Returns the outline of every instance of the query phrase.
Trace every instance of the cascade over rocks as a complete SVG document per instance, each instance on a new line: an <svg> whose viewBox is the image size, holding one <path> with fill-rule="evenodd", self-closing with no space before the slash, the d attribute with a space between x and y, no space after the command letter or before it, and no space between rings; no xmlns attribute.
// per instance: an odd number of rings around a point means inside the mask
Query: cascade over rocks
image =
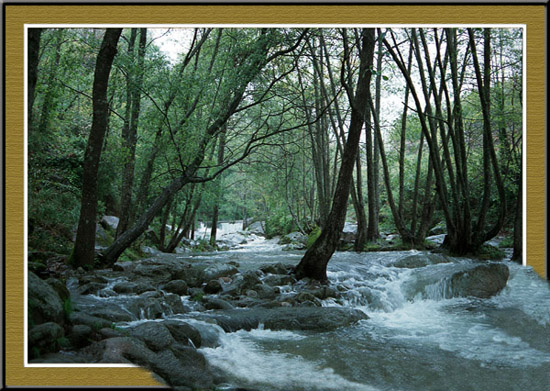
<svg viewBox="0 0 550 391"><path fill-rule="evenodd" d="M472 296L482 298L488 298L497 294L506 286L510 273L506 265L499 263L491 263L476 266L472 269L456 273L451 277L449 282L450 286L450 293L452 297L461 297Z"/></svg>

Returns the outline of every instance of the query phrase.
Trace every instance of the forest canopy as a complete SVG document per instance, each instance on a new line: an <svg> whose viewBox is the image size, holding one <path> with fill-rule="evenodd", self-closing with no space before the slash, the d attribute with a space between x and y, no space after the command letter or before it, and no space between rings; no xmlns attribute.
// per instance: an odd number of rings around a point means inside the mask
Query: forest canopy
<svg viewBox="0 0 550 391"><path fill-rule="evenodd" d="M405 246L422 249L433 227L444 227L446 248L458 256L477 252L489 239L503 233L509 236L516 260L521 260L522 226L523 32L521 28L199 28L159 32L135 27L114 29L76 28L28 29L28 243L30 255L62 254L71 265L92 268L138 257L144 244L166 252L174 252L184 238L191 238L200 221L212 227L210 245L215 247L218 221L261 222L268 237L299 231L314 241L307 253L329 258L337 247L345 221L357 224L354 251L369 251L384 233L397 233ZM120 218L116 231L102 247L97 245L96 224L106 215ZM161 48L163 39L177 32L185 38L172 45L175 61ZM323 271L302 265L297 273L323 279Z"/></svg>

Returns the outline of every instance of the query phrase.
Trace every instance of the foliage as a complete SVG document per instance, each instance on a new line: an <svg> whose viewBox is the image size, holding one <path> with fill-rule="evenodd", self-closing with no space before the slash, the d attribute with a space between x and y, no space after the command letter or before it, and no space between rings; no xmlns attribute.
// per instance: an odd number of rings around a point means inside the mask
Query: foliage
<svg viewBox="0 0 550 391"><path fill-rule="evenodd" d="M317 226L309 233L306 244L307 249L308 247L309 249L318 238L321 234L321 228Z"/></svg>

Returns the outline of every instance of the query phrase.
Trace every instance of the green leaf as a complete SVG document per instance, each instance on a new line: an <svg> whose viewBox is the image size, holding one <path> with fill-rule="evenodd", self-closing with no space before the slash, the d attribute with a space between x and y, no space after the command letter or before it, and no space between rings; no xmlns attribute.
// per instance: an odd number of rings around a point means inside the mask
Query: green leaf
<svg viewBox="0 0 550 391"><path fill-rule="evenodd" d="M382 75L382 76L385 81L389 80L389 77L385 75Z"/></svg>

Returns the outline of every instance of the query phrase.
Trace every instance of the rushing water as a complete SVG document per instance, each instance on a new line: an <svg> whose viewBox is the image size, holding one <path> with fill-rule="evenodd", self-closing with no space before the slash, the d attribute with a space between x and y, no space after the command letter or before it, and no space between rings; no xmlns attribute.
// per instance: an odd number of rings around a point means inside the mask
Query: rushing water
<svg viewBox="0 0 550 391"><path fill-rule="evenodd" d="M507 261L511 273L507 287L498 295L490 299L459 298L445 299L432 281L439 281L473 261L466 259L455 259L453 263L432 265L417 269L400 269L389 266L395 260L416 252L407 252L353 253L336 253L328 266L328 276L331 282L349 287L344 300L328 299L323 304L327 306L338 305L358 308L366 312L371 318L353 326L323 333L256 330L222 334L221 347L202 349L212 365L225 373L233 384L257 390L476 390L550 390L550 286L529 269ZM260 241L227 253L226 257L236 260L246 269L268 262L298 263L300 252L282 252L273 242Z"/></svg>
<svg viewBox="0 0 550 391"><path fill-rule="evenodd" d="M506 287L500 294L490 299L462 298L445 298L445 277L470 266L474 261L464 258L414 269L397 268L390 265L395 261L419 252L336 252L328 266L328 277L332 284L347 287L342 298L325 300L322 305L354 307L363 311L370 317L352 326L325 333L313 332L275 331L259 328L254 330L226 333L218 326L193 319L193 313L171 317L191 322L204 334L216 334L221 344L214 346L204 346L200 349L225 382L219 389L269 391L283 390L294 391L370 391L375 390L398 391L493 391L545 391L550 389L550 287L530 269L507 261L511 277ZM180 256L238 262L243 272L267 263L297 264L304 252L284 251L273 241L257 238L247 244L226 252ZM280 287L283 292L292 290L292 286Z"/></svg>

